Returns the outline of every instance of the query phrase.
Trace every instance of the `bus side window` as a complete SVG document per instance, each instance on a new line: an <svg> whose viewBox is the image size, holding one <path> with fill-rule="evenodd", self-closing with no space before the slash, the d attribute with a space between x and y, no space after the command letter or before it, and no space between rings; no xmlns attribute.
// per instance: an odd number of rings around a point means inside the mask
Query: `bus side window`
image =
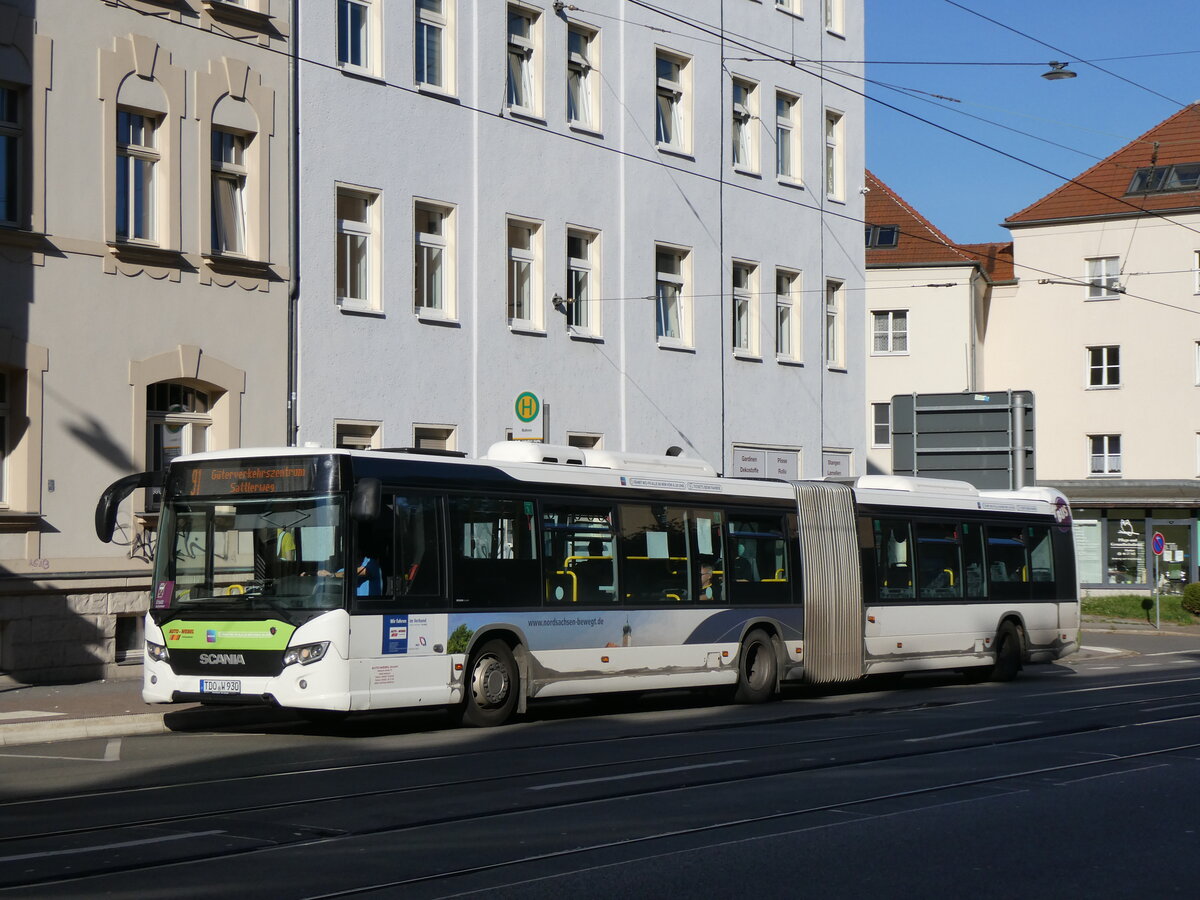
<svg viewBox="0 0 1200 900"><path fill-rule="evenodd" d="M651 604L678 604L694 599L689 591L689 575L691 571L688 542L687 510L659 505L623 505L619 508L620 522L621 592L625 603L632 605Z"/></svg>
<svg viewBox="0 0 1200 900"><path fill-rule="evenodd" d="M726 584L730 602L740 604L760 603L769 604L789 603L791 599L791 576L784 519L783 515L747 515L732 511L729 518Z"/></svg>
<svg viewBox="0 0 1200 900"><path fill-rule="evenodd" d="M987 597L986 565L982 540L983 530L978 524L964 522L961 526L961 540L964 570L965 596L971 598Z"/></svg>
<svg viewBox="0 0 1200 900"><path fill-rule="evenodd" d="M941 599L960 598L963 594L963 585L958 526L951 524L918 523L916 527L917 545L918 578L921 599Z"/></svg>
<svg viewBox="0 0 1200 900"><path fill-rule="evenodd" d="M914 599L914 592L912 543L910 531L910 524L907 520L893 519L876 519L874 525L876 556L876 572L880 599Z"/></svg>
<svg viewBox="0 0 1200 900"><path fill-rule="evenodd" d="M1025 529L1030 559L1030 579L1033 599L1053 599L1056 594L1053 547L1050 528L1046 526L1032 526Z"/></svg>
<svg viewBox="0 0 1200 900"><path fill-rule="evenodd" d="M441 531L439 525L439 506L436 496L409 495L395 497L396 521L396 541L395 594L402 599L401 604L413 604L419 598L443 598L441 552Z"/></svg>
<svg viewBox="0 0 1200 900"><path fill-rule="evenodd" d="M613 529L613 510L611 506L579 503L567 505L544 505L542 511L543 556L545 560L545 599L550 604L611 604L618 601Z"/></svg>
<svg viewBox="0 0 1200 900"><path fill-rule="evenodd" d="M394 514L392 498L385 496L382 501L378 517L357 523L356 537L351 559L354 568L351 593L361 600L388 601L393 594L394 550Z"/></svg>
<svg viewBox="0 0 1200 900"><path fill-rule="evenodd" d="M996 599L1024 600L1030 598L1029 562L1025 542L1025 529L1019 527L988 525L987 530L988 587L990 596Z"/></svg>
<svg viewBox="0 0 1200 900"><path fill-rule="evenodd" d="M450 524L453 603L457 608L468 604L475 607L517 607L530 604L529 598L540 594L540 567L537 553L535 505L533 501L513 498L456 496L450 498Z"/></svg>

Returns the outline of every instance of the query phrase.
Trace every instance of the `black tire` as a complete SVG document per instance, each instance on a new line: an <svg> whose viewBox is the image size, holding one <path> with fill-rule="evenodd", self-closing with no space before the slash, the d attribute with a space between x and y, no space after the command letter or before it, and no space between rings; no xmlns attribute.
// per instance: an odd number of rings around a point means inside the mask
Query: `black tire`
<svg viewBox="0 0 1200 900"><path fill-rule="evenodd" d="M778 678L778 661L771 637L762 629L754 629L746 635L739 650L738 665L738 682L733 698L735 702L749 704L762 703L769 700L775 695Z"/></svg>
<svg viewBox="0 0 1200 900"><path fill-rule="evenodd" d="M1010 621L1005 621L999 628L995 642L996 661L991 670L990 676L993 681L1002 682L1014 680L1021 668L1024 650L1023 629Z"/></svg>
<svg viewBox="0 0 1200 900"><path fill-rule="evenodd" d="M495 639L486 642L474 652L467 670L464 688L466 695L462 718L464 724L476 727L491 727L503 724L511 717L516 707L521 687L519 671L511 649L503 640Z"/></svg>

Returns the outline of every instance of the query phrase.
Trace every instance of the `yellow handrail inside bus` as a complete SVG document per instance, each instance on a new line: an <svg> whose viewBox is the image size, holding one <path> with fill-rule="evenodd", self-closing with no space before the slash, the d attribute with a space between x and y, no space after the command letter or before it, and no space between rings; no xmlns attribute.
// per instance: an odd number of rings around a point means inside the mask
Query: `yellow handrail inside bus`
<svg viewBox="0 0 1200 900"><path fill-rule="evenodd" d="M578 602L578 580L577 576L574 572L564 569L556 570L556 575L569 577L571 581L571 603ZM547 589L547 594L549 598L549 592L550 585L548 582Z"/></svg>

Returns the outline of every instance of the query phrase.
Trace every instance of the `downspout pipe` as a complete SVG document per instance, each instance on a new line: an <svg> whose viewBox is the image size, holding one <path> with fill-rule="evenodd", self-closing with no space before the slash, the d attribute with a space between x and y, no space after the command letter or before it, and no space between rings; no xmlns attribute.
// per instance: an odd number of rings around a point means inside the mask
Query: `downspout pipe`
<svg viewBox="0 0 1200 900"><path fill-rule="evenodd" d="M300 124L299 83L299 62L300 0L292 0L291 7L289 69L289 116L291 126L288 139L289 277L288 285L286 435L286 446L295 446L297 441L298 423L297 419L298 333L300 274L299 145Z"/></svg>

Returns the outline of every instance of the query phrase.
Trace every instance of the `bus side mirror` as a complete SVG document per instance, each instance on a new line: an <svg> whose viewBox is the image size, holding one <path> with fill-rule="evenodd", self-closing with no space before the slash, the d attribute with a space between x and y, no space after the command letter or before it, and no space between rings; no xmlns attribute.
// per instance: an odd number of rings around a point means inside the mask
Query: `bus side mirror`
<svg viewBox="0 0 1200 900"><path fill-rule="evenodd" d="M118 479L103 492L98 502L95 513L95 528L98 539L105 543L111 542L115 528L119 504L136 489L160 486L164 479L164 472L157 472L141 472Z"/></svg>
<svg viewBox="0 0 1200 900"><path fill-rule="evenodd" d="M377 519L380 513L382 488L380 480L375 478L365 478L356 483L350 511L352 519L361 522Z"/></svg>

